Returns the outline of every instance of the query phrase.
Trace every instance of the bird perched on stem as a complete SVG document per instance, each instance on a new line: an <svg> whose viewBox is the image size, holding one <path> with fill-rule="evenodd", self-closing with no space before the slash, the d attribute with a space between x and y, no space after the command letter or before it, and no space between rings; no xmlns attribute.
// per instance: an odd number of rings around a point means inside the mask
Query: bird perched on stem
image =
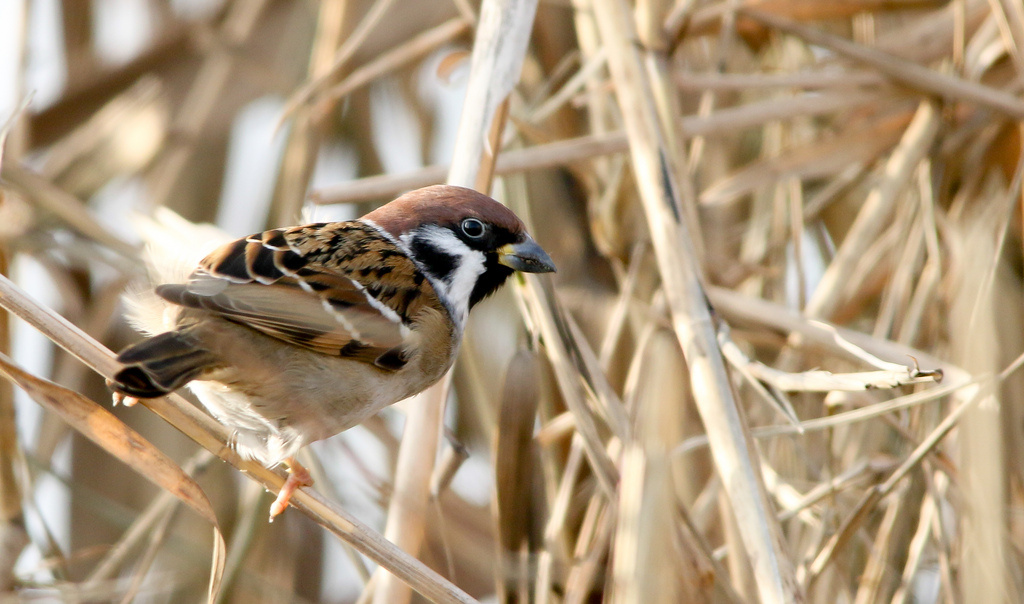
<svg viewBox="0 0 1024 604"><path fill-rule="evenodd" d="M118 400L160 397L187 384L214 417L233 430L236 451L269 467L285 462L290 474L271 510L271 519L284 510L294 489L313 484L308 473L293 457L301 447L348 429L395 402L418 393L438 381L454 362L470 308L499 288L514 271L542 273L555 271L552 261L513 212L480 192L453 186L432 186L408 193L357 220L273 229L225 244L204 258L183 283L157 284L155 294L171 309L170 330L130 346L117 356L123 366L110 383Z"/></svg>

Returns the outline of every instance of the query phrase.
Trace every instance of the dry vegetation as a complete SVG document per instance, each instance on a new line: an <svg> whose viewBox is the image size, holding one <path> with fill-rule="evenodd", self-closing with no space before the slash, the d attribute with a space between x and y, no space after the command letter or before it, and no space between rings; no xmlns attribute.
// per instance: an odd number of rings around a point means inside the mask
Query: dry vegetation
<svg viewBox="0 0 1024 604"><path fill-rule="evenodd" d="M790 0L566 1L531 3L227 0L207 14L185 18L166 0L150 0L152 37L136 57L114 64L101 60L91 20L99 2L62 2L66 87L48 107L31 104L9 122L0 186L1 271L25 287L47 280L56 292L45 306L0 279L0 304L48 336L47 362L14 356L5 313L0 371L9 378L0 394L0 599L200 602L211 583L221 602L404 601L426 597L437 601L566 602L1020 602L1024 596L1024 382L1018 369L1022 340L1021 120L1024 116L1024 10L1018 0ZM179 395L111 413L102 377L114 368L110 353L134 338L117 301L126 284L143 279L139 239L125 227L127 209L106 204L111 188L137 182L135 212L167 207L195 222L218 218L232 123L255 98L288 99L281 120L285 141L268 208L236 208L232 219L261 228L296 223L303 206L353 205L359 213L405 189L445 181L488 189L520 213L560 267L553 279L526 279L476 311L451 382L315 449L318 484L273 526L264 517L279 475L240 460L224 444L229 435ZM427 165L441 107L422 94L424 83L469 88L453 157L417 171L381 175L388 161L381 104L403 102L421 136L407 151ZM341 144L351 151L358 179L313 184L318 158ZM14 383L46 410L29 434L15 429ZM508 5L507 22L479 18L497 5Z"/></svg>

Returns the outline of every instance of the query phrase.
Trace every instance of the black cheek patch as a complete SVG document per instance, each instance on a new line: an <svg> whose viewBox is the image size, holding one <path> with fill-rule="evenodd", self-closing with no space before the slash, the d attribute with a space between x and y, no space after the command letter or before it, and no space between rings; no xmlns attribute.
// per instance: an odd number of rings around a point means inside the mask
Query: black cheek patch
<svg viewBox="0 0 1024 604"><path fill-rule="evenodd" d="M411 243L411 250L416 259L421 263L432 276L441 281L445 281L457 268L459 264L459 258L435 247L429 242L419 238L414 238Z"/></svg>

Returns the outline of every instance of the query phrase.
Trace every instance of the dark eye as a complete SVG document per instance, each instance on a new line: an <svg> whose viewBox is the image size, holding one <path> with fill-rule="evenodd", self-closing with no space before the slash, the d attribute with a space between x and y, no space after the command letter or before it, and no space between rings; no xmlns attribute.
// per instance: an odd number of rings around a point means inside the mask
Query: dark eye
<svg viewBox="0 0 1024 604"><path fill-rule="evenodd" d="M462 221L461 226L462 230L466 236L474 239L482 237L485 232L485 225L480 220L473 218L467 218Z"/></svg>

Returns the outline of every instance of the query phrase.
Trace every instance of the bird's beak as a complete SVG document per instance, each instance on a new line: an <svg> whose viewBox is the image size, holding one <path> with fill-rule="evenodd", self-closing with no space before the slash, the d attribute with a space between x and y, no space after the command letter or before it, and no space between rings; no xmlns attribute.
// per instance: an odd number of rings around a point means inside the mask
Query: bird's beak
<svg viewBox="0 0 1024 604"><path fill-rule="evenodd" d="M505 245L497 250L499 263L518 271L534 273L556 272L552 258L527 234L526 239L519 243Z"/></svg>

